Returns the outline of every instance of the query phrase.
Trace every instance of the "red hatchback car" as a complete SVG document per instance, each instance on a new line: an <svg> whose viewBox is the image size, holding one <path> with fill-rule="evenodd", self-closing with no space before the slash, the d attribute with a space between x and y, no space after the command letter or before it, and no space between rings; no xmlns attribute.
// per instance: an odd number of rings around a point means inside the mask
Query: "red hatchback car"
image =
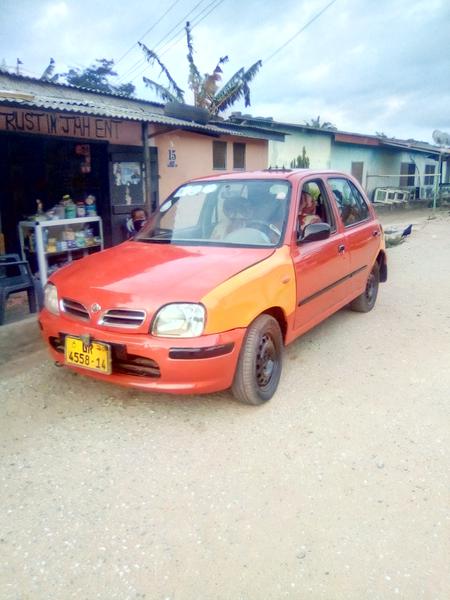
<svg viewBox="0 0 450 600"><path fill-rule="evenodd" d="M160 207L133 240L77 261L53 274L45 289L45 306L39 315L42 332L55 361L89 376L145 390L175 393L204 393L231 388L237 400L254 405L270 400L277 388L282 368L283 347L345 305L363 313L372 309L377 297L379 282L388 279L383 230L369 201L355 179L343 173L331 171L269 169L265 171L227 174L190 181L177 189Z"/></svg>

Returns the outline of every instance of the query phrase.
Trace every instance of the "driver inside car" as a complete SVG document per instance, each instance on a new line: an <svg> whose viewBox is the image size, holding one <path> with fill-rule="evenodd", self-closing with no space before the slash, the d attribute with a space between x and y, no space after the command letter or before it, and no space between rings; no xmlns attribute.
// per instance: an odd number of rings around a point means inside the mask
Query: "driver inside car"
<svg viewBox="0 0 450 600"><path fill-rule="evenodd" d="M219 221L211 233L210 239L215 240L222 240L231 233L235 231L246 227L247 222L251 217L251 211L247 200L239 195L233 195L225 198L223 205L223 213L225 218Z"/></svg>

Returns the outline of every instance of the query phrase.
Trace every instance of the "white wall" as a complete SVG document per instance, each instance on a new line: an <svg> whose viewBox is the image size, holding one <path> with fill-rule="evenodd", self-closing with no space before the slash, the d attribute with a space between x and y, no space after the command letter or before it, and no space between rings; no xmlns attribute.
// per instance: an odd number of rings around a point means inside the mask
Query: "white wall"
<svg viewBox="0 0 450 600"><path fill-rule="evenodd" d="M306 153L310 160L310 168L321 169L330 169L331 134L300 132L294 132L285 136L285 142L269 141L269 166L290 167L291 161L301 155L304 146L306 150Z"/></svg>

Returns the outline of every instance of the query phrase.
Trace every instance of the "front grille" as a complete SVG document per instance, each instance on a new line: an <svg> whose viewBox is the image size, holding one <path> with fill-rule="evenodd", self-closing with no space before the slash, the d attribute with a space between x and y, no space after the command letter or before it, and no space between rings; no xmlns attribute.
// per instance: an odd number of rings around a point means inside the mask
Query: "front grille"
<svg viewBox="0 0 450 600"><path fill-rule="evenodd" d="M155 361L151 359L130 354L127 354L125 358L121 360L115 357L113 360L113 372L144 377L152 377L157 378L161 376L160 367Z"/></svg>
<svg viewBox="0 0 450 600"><path fill-rule="evenodd" d="M110 309L104 313L99 323L99 324L106 325L113 327L120 327L135 328L139 327L145 322L146 314L144 310L114 309Z"/></svg>
<svg viewBox="0 0 450 600"><path fill-rule="evenodd" d="M89 313L86 307L82 304L76 301L67 298L63 298L61 301L62 310L66 313L78 318L85 320L89 320Z"/></svg>

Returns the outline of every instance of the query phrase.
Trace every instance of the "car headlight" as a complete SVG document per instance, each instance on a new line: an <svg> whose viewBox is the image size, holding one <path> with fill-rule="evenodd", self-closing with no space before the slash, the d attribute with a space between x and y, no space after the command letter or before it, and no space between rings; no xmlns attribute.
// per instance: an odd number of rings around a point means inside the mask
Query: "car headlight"
<svg viewBox="0 0 450 600"><path fill-rule="evenodd" d="M46 283L44 290L44 305L47 310L51 313L55 315L59 315L59 305L57 289L55 285L51 283Z"/></svg>
<svg viewBox="0 0 450 600"><path fill-rule="evenodd" d="M174 303L162 307L157 313L152 325L151 331L152 335L163 337L197 337L201 335L204 329L206 312L204 306L200 304L186 303Z"/></svg>

